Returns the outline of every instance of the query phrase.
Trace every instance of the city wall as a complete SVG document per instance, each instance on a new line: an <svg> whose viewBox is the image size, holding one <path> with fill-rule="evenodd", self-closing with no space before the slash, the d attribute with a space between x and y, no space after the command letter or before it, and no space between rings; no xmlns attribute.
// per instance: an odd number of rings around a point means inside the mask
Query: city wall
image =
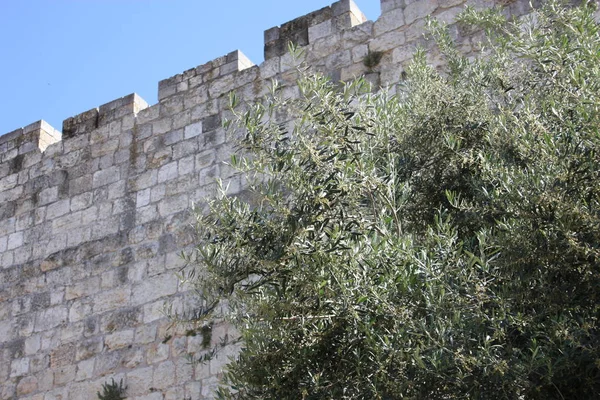
<svg viewBox="0 0 600 400"><path fill-rule="evenodd" d="M428 62L439 66L443 61L424 34L427 15L451 23L450 31L466 55L480 50L480 35L454 23L455 16L465 7L465 0L381 0L381 16L375 21L368 21L352 0L343 0L265 32L265 61L256 66L238 50L158 83L158 103L151 106L134 93L65 120L61 132L42 120L0 137L0 399L55 400L95 399L104 382L123 379L129 400L174 400L211 398L228 355L235 355L236 347L225 348L220 357L204 365L191 365L184 354L205 352L208 340L213 347L229 328L216 324L207 338L207 332L190 334L182 328L172 329L162 311L165 300L180 307L186 290L174 273L184 264L178 254L194 244L194 233L189 224L191 207L215 191L215 177L228 182L231 195L243 190L240 178L222 162L229 159L234 147L221 125L232 114L228 111L229 93L234 90L242 100L252 101L266 94L271 78L283 83L284 96L299 96L287 44L291 41L304 48L306 64L339 82L363 75L376 87L397 84L417 45L428 49ZM466 0L480 9L498 4L515 17L529 12L529 0ZM365 56L378 51L383 55L377 65L365 66Z"/></svg>

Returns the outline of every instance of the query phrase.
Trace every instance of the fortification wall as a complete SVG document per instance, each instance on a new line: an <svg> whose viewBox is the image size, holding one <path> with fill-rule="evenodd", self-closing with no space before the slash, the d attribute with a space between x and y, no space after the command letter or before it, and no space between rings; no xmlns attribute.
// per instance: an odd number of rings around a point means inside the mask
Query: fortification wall
<svg viewBox="0 0 600 400"><path fill-rule="evenodd" d="M288 40L305 47L305 62L336 80L347 80L364 74L376 87L397 83L417 44L429 48L428 57L432 64L442 63L432 44L423 37L426 16L431 15L450 23L464 7L465 0L381 0L382 13L377 21L367 21L352 0L341 0L328 7L265 31L265 61L257 67L238 50L158 83L158 103L150 106L135 93L65 120L61 132L41 121L0 137L0 399L55 400L94 399L105 381L124 379L129 399L141 400L210 399L228 354L236 354L233 347L206 365L192 366L184 356L186 352L203 353L203 335L187 336L183 329L169 331L169 321L160 313L165 300L181 305L185 291L174 273L183 265L178 253L193 244L194 238L189 222L191 205L214 192L216 176L228 181L232 195L243 190L240 180L225 164L234 148L221 126L228 116L228 93L235 90L240 98L251 101L265 94L272 77L283 83L285 96L298 96L291 60L286 51ZM479 33L468 33L453 23L451 31L466 54L479 50ZM528 0L499 1L511 15L519 16L528 11ZM376 51L384 52L379 64L368 69L364 63L365 56ZM222 324L213 328L211 345L215 345L228 328ZM467 0L477 7L491 7L495 1Z"/></svg>

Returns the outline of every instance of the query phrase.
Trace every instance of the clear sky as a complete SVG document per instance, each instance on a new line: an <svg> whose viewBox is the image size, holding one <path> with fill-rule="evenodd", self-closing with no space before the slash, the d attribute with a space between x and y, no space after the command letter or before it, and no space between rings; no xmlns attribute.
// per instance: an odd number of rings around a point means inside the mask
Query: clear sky
<svg viewBox="0 0 600 400"><path fill-rule="evenodd" d="M199 0L0 0L0 135L42 119L61 131L64 119L131 93L136 92L150 104L156 104L158 81L169 77L238 49L259 65L263 60L263 31L331 4L335 0L223 0L219 1ZM354 0L369 19L376 20L380 13L380 0Z"/></svg>

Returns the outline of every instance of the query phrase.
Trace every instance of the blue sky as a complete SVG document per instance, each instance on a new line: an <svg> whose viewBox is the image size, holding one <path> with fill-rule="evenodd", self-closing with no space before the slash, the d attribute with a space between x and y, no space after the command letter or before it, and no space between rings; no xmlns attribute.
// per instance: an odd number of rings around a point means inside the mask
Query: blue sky
<svg viewBox="0 0 600 400"><path fill-rule="evenodd" d="M158 81L164 79L238 49L257 64L263 62L263 32L267 29L331 4L335 0L226 0L218 1L196 0L0 0L0 135L42 119L61 131L64 119L136 91L150 104L156 103ZM359 7L369 19L376 20L380 13L380 0L355 0Z"/></svg>

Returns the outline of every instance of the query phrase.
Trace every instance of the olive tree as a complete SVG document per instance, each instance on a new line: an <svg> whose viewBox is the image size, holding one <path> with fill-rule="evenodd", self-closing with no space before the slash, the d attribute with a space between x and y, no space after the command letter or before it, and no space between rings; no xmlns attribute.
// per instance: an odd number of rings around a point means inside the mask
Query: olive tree
<svg viewBox="0 0 600 400"><path fill-rule="evenodd" d="M372 93L361 79L342 85L300 68L300 99L283 99L276 87L264 101L244 106L232 105L237 117L230 129L241 131L240 150L230 161L249 182L244 196L222 195L208 202L208 212L198 212L198 245L187 266L187 281L195 287L203 305L194 312L198 318L229 318L238 329L242 352L228 365L219 396L234 399L439 399L462 398L499 399L591 399L600 395L600 33L590 4L570 9L552 1L521 22L507 21L499 12L466 10L460 21L485 31L489 41L480 58L467 59L457 51L444 27L432 21L430 29L448 65L442 72L427 66L423 52L418 52L394 95L388 89ZM280 123L282 114L294 123Z"/></svg>

